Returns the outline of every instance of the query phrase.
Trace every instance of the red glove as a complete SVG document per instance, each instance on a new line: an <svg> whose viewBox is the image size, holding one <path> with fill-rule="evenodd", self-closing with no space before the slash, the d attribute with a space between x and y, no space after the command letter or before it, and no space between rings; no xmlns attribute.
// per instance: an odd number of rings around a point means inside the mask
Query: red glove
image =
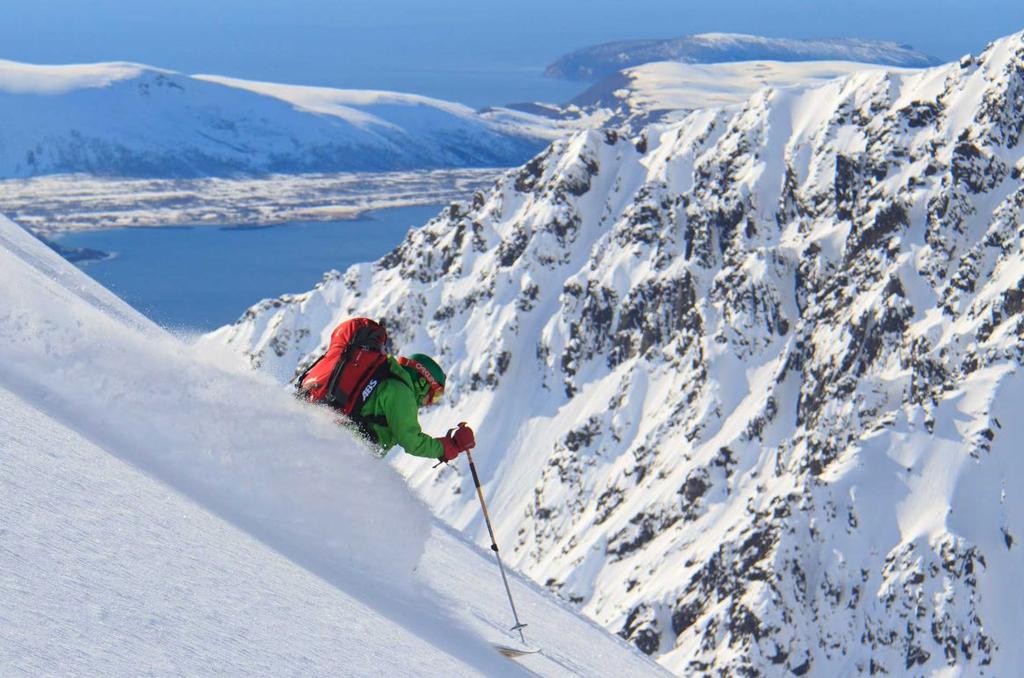
<svg viewBox="0 0 1024 678"><path fill-rule="evenodd" d="M446 462L454 460L459 454L475 447L475 437L471 428L464 421L455 429L451 429L445 437L436 439L444 446L443 453L441 459Z"/></svg>

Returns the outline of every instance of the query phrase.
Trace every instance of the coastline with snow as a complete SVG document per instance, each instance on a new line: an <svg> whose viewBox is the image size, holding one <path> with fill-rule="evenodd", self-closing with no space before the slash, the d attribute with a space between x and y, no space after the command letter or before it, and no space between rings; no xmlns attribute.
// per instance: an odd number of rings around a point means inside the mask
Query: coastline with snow
<svg viewBox="0 0 1024 678"><path fill-rule="evenodd" d="M489 186L507 170L499 168L463 168L398 172L368 173L284 174L255 178L137 179L111 178L83 175L57 175L0 181L0 212L37 233L50 236L62 232L116 228L243 225L260 226L305 221L335 221L360 219L368 212L384 209L446 203L465 199L475 191Z"/></svg>

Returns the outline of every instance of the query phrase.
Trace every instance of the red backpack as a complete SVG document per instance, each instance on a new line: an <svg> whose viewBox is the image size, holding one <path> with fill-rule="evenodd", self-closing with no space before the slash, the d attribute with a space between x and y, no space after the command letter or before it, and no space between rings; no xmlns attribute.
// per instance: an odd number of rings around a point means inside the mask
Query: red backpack
<svg viewBox="0 0 1024 678"><path fill-rule="evenodd" d="M358 415L359 409L380 382L390 374L385 351L387 332L380 324L367 318L354 318L341 323L334 329L327 351L296 380L297 395L310 402L325 404L349 416Z"/></svg>

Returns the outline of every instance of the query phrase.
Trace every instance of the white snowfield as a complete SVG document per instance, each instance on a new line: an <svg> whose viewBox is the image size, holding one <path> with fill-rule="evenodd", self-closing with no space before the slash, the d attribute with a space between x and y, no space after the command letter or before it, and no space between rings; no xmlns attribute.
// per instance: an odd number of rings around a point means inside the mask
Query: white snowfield
<svg viewBox="0 0 1024 678"><path fill-rule="evenodd" d="M324 413L301 405L270 381L199 356L185 344L159 329L10 221L0 218L0 543L0 675L518 675L638 675L659 673L659 667L516 575L510 579L529 638L545 650L516 663L497 655L489 642L511 643L511 618L492 556L441 527L390 466L373 458Z"/></svg>

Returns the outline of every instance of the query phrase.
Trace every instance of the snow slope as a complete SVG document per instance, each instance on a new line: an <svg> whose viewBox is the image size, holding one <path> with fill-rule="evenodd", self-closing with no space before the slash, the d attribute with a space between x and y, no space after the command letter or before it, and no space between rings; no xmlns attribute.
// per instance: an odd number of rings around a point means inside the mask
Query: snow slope
<svg viewBox="0 0 1024 678"><path fill-rule="evenodd" d="M439 430L463 419L477 427L482 473L512 563L677 673L740 675L1016 675L1023 664L1024 593L1017 581L1024 570L1024 465L1021 461L1024 335L1024 34L1018 32L959 62L918 72L861 72L811 88L763 89L738 106L697 110L675 124L629 139L610 131L586 131L553 146L469 201L450 206L380 261L329 274L313 291L258 303L237 323L206 338L210 346L227 345L268 374L284 380L322 344L337 320L357 314L386 319L397 347L437 355L450 374L446 403L430 420ZM440 516L480 538L468 476L455 468L438 477L400 459L396 463Z"/></svg>
<svg viewBox="0 0 1024 678"><path fill-rule="evenodd" d="M515 675L526 671L495 653L486 640L507 640L508 616L493 560L440 527L392 469L368 455L324 413L300 405L270 381L219 366L156 327L11 222L0 217L0 345L0 550L0 671L5 675L342 675ZM657 667L515 576L512 582L533 640L547 649L523 665L546 675L594 673L609 665L622 674L656 673Z"/></svg>
<svg viewBox="0 0 1024 678"><path fill-rule="evenodd" d="M465 106L419 96L385 92L342 90L252 82L214 76L191 76L132 63L47 66L0 61L0 178L79 172L107 175L158 177L221 176L243 174L428 169L432 168L506 166L521 163L544 144L525 130L489 122Z"/></svg>
<svg viewBox="0 0 1024 678"><path fill-rule="evenodd" d="M611 42L584 48L565 55L548 66L545 72L547 76L584 80L599 80L623 69L647 63L669 61L688 63L719 63L745 61L805 61L838 60L917 68L938 65L940 60L906 46L891 42L849 38L800 40L727 33L706 33L667 39L655 39Z"/></svg>

